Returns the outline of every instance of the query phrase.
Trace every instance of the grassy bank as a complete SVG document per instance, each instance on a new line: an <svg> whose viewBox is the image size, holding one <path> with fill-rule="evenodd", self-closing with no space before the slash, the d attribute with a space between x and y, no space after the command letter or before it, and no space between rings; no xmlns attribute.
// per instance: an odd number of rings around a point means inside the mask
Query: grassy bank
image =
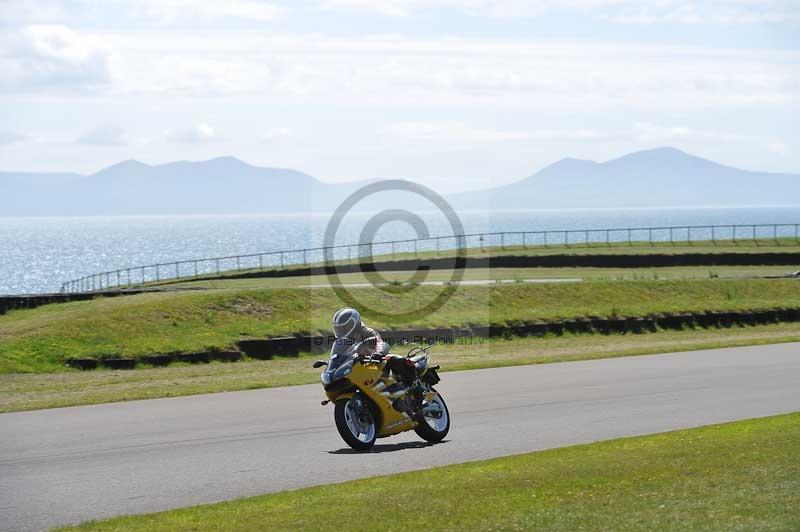
<svg viewBox="0 0 800 532"><path fill-rule="evenodd" d="M77 530L407 530L411 529L444 530L542 529L553 530L797 530L800 526L800 413L634 438L630 438L343 483L140 516L132 516L81 525ZM367 514L356 507L365 494L379 503ZM402 494L428 494L431 509Z"/></svg>
<svg viewBox="0 0 800 532"><path fill-rule="evenodd" d="M312 383L319 383L319 370L311 369L311 361L317 357L302 356L297 358L281 358L269 361L255 361L185 365L178 364L167 367L122 371L100 370L91 372L19 373L0 375L0 412L4 412L197 394ZM640 335L610 336L567 335L560 337L497 339L476 339L471 343L434 347L434 359L445 371L638 355L663 352L800 341L800 323L713 330L671 331Z"/></svg>
<svg viewBox="0 0 800 532"><path fill-rule="evenodd" d="M228 347L239 338L277 336L295 332L328 330L330 317L343 303L332 289L222 289L218 290L157 293L44 306L36 309L12 311L0 318L0 373L59 371L67 357L137 356L151 353L199 350ZM372 325L380 328L410 326L436 327L509 322L519 320L566 318L589 315L644 315L661 312L749 309L800 305L800 283L795 280L732 280L680 280L615 282L607 281L554 284L532 284L518 283L483 286L461 286L443 307L429 316L422 315L405 323L367 317ZM377 288L354 289L353 293L366 306L384 310L390 303L393 312L410 311L421 307L441 292L441 286L422 286L403 293L389 294Z"/></svg>

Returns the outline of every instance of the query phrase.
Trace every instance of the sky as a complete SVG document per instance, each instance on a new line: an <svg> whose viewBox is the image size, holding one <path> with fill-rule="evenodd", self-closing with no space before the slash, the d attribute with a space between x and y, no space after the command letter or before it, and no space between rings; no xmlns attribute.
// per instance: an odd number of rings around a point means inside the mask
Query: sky
<svg viewBox="0 0 800 532"><path fill-rule="evenodd" d="M23 2L0 0L0 170L92 172L129 158L151 164L231 155L255 165L294 168L328 182L373 178L409 178L448 192L488 187L519 180L566 156L604 161L637 150L669 145L730 165L753 170L800 172L800 2L776 0L685 1L573 0L296 0L292 1L70 0Z"/></svg>

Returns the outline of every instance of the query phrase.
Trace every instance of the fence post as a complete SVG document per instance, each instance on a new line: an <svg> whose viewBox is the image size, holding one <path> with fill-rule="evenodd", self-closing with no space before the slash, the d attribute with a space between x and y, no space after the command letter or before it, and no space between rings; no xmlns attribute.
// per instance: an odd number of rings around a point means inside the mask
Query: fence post
<svg viewBox="0 0 800 532"><path fill-rule="evenodd" d="M589 232L587 229L585 232L585 245L587 248L590 247L589 242Z"/></svg>
<svg viewBox="0 0 800 532"><path fill-rule="evenodd" d="M305 248L303 251L303 265L306 266L307 264L307 251Z"/></svg>
<svg viewBox="0 0 800 532"><path fill-rule="evenodd" d="M800 226L800 224L796 224L794 225L795 233L795 238L796 242L800 243L800 234L798 233L798 229Z"/></svg>
<svg viewBox="0 0 800 532"><path fill-rule="evenodd" d="M396 257L395 248L395 241L392 241L391 244L391 250L392 258L394 258Z"/></svg>
<svg viewBox="0 0 800 532"><path fill-rule="evenodd" d="M240 256L236 256L236 266L237 264L236 270L240 270L241 269L240 264Z"/></svg>
<svg viewBox="0 0 800 532"><path fill-rule="evenodd" d="M544 231L543 234L543 239L544 247L547 248L548 246L548 231Z"/></svg>
<svg viewBox="0 0 800 532"><path fill-rule="evenodd" d="M650 228L648 228L648 237L650 246L652 246L654 245L653 240L653 230L650 226Z"/></svg>
<svg viewBox="0 0 800 532"><path fill-rule="evenodd" d="M736 226L735 224L731 227L733 227L732 232L732 242L734 246L738 245L736 237L737 224Z"/></svg>
<svg viewBox="0 0 800 532"><path fill-rule="evenodd" d="M281 268L284 268L284 253L282 250L280 253L280 262Z"/></svg>
<svg viewBox="0 0 800 532"><path fill-rule="evenodd" d="M568 231L564 231L564 240L565 238L564 245L565 247L569 247L568 236L569 232Z"/></svg>
<svg viewBox="0 0 800 532"><path fill-rule="evenodd" d="M778 241L777 230L777 224L773 224L773 237L775 242L777 246L780 246L780 242Z"/></svg>
<svg viewBox="0 0 800 532"><path fill-rule="evenodd" d="M627 229L627 233L628 245L632 247L632 243L631 228Z"/></svg>
<svg viewBox="0 0 800 532"><path fill-rule="evenodd" d="M215 259L216 273L218 276L220 272L219 262L219 258Z"/></svg>
<svg viewBox="0 0 800 532"><path fill-rule="evenodd" d="M180 279L179 262L176 261L175 264L176 279Z"/></svg>
<svg viewBox="0 0 800 532"><path fill-rule="evenodd" d="M414 241L414 250L415 258L419 258L418 247L418 241L416 238Z"/></svg>
<svg viewBox="0 0 800 532"><path fill-rule="evenodd" d="M756 225L752 225L752 238L755 245L756 246L758 247L759 246L758 242L756 238Z"/></svg>
<svg viewBox="0 0 800 532"><path fill-rule="evenodd" d="M505 232L501 232L501 250L505 250Z"/></svg>
<svg viewBox="0 0 800 532"><path fill-rule="evenodd" d="M117 281L117 285L115 285L119 288L121 284L120 278L120 274L121 276L120 270L118 270L116 271Z"/></svg>
<svg viewBox="0 0 800 532"><path fill-rule="evenodd" d="M687 241L689 246L694 245L692 244L691 233L691 226L687 226Z"/></svg>
<svg viewBox="0 0 800 532"><path fill-rule="evenodd" d="M156 271L156 282L159 282L160 280L160 271L159 264L157 264L155 265Z"/></svg>
<svg viewBox="0 0 800 532"><path fill-rule="evenodd" d="M716 226L712 225L711 228L712 238L711 238L713 247L714 246L716 246L716 232L715 230Z"/></svg>

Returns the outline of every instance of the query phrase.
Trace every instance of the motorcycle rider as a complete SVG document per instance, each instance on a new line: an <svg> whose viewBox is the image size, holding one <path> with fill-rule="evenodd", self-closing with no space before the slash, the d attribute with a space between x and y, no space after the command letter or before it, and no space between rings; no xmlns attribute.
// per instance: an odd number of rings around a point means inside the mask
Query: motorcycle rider
<svg viewBox="0 0 800 532"><path fill-rule="evenodd" d="M406 388L411 387L416 379L416 371L412 362L401 356L389 354L390 345L383 340L379 332L363 323L359 312L355 309L346 307L337 311L333 317L332 323L334 334L337 339L347 339L354 343L363 343L362 348L370 353L360 352L360 355L369 354L384 361L386 370L391 370L395 375L398 382Z"/></svg>

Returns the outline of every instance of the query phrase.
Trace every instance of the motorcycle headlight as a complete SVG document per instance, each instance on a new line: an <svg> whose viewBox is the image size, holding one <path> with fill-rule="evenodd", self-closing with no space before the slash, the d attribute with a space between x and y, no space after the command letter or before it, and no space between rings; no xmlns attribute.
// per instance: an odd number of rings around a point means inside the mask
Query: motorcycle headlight
<svg viewBox="0 0 800 532"><path fill-rule="evenodd" d="M326 370L321 373L321 380L323 384L324 385L328 385L331 381L331 374Z"/></svg>

